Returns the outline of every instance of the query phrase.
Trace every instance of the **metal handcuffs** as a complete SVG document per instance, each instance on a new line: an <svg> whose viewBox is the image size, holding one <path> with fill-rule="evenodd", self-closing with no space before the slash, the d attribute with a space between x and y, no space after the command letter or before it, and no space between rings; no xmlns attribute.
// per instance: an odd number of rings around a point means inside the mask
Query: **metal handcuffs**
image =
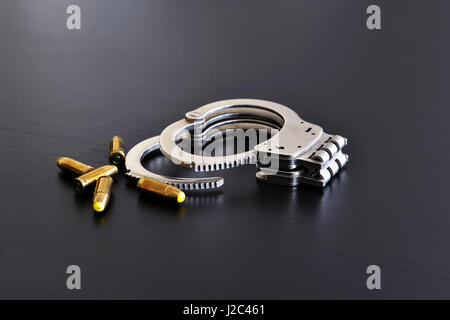
<svg viewBox="0 0 450 320"><path fill-rule="evenodd" d="M143 159L154 152L159 150L159 135L140 142L133 147L126 155L125 164L127 170L126 175L129 177L138 179L142 177L148 177L174 186L182 190L211 189L220 187L224 183L224 179L221 177L211 177L201 178L195 177L191 178L171 177L154 173L146 169L142 164ZM237 127L244 129L252 128L261 129L265 129L269 127L263 124L259 124L250 122L243 122L230 124L225 123L205 131L204 134L204 141L209 140L221 134L228 129L233 129Z"/></svg>
<svg viewBox="0 0 450 320"><path fill-rule="evenodd" d="M292 110L280 104L264 100L246 99L235 99L214 102L187 113L184 119L170 125L162 132L159 138L159 146L162 153L174 163L188 167L194 167L196 171L210 171L231 168L239 165L255 163L258 169L256 176L257 180L265 182L290 186L294 186L300 183L305 183L323 187L348 162L348 156L342 153L342 149L347 143L347 139L338 135L330 135L324 132L321 127L304 121ZM192 141L199 143L209 140L225 130L233 127L278 130L267 140L258 144L251 150L227 156L209 156L185 151L178 146L179 141L186 138L186 133L190 133ZM126 166L130 175L135 177L146 176L177 186L183 189L197 189L218 187L223 184L223 178L218 177L206 178L174 178L157 175L143 168L141 164L142 158L151 151L158 148L157 136L144 141L137 145L126 155ZM272 166L275 160L277 167Z"/></svg>

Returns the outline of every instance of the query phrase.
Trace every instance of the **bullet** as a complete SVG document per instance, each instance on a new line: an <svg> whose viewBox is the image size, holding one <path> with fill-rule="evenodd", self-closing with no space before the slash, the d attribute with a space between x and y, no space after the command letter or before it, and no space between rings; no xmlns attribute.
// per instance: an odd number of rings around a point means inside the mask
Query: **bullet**
<svg viewBox="0 0 450 320"><path fill-rule="evenodd" d="M110 197L113 180L110 176L101 176L97 181L94 193L93 202L93 209L97 212L102 212L106 207L109 201Z"/></svg>
<svg viewBox="0 0 450 320"><path fill-rule="evenodd" d="M64 172L79 176L94 170L95 168L67 157L59 157L56 162L58 167Z"/></svg>
<svg viewBox="0 0 450 320"><path fill-rule="evenodd" d="M124 148L124 144L123 139L118 136L114 136L110 143L109 161L113 164L117 166L118 166L122 165L125 158Z"/></svg>
<svg viewBox="0 0 450 320"><path fill-rule="evenodd" d="M108 176L116 174L118 172L118 168L114 165L108 165L101 167L87 173L75 179L75 190L78 192L83 192L87 186L91 185L92 184L97 181L100 177L104 176Z"/></svg>
<svg viewBox="0 0 450 320"><path fill-rule="evenodd" d="M182 203L186 197L184 192L179 189L175 187L147 177L142 177L144 178L140 178L137 184L137 187L143 190L151 192L162 196L166 198L176 199L178 203Z"/></svg>

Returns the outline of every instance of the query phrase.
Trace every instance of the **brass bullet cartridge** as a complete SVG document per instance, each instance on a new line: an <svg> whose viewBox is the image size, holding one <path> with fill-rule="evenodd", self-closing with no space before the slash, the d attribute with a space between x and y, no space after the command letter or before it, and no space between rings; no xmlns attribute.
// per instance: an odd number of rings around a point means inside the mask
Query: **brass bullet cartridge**
<svg viewBox="0 0 450 320"><path fill-rule="evenodd" d="M125 158L124 148L124 144L123 139L118 136L114 136L110 143L109 161L113 164L117 166L123 165L122 164Z"/></svg>
<svg viewBox="0 0 450 320"><path fill-rule="evenodd" d="M94 170L95 168L67 157L59 157L56 162L58 167L64 172L79 176Z"/></svg>
<svg viewBox="0 0 450 320"><path fill-rule="evenodd" d="M75 179L75 189L77 192L81 192L85 190L86 187L97 181L100 177L104 176L108 176L116 174L118 172L118 168L114 165L107 165L96 169L81 176Z"/></svg>
<svg viewBox="0 0 450 320"><path fill-rule="evenodd" d="M109 176L101 176L97 181L94 193L93 202L93 209L97 212L102 212L106 207L109 201L111 192L111 188L113 183L113 179Z"/></svg>
<svg viewBox="0 0 450 320"><path fill-rule="evenodd" d="M157 194L161 195L166 198L176 199L178 203L182 203L186 197L184 192L179 189L175 187L153 179L145 177L140 178L137 184L137 187L143 190L151 192Z"/></svg>

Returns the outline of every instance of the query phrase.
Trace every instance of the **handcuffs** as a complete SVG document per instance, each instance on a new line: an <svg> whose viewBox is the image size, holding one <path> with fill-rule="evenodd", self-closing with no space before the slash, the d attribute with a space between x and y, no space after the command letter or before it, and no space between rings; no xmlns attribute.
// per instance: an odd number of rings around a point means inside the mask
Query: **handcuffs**
<svg viewBox="0 0 450 320"><path fill-rule="evenodd" d="M170 125L158 136L147 139L134 146L127 154L125 164L128 176L136 178L149 177L185 190L218 188L224 183L223 177L198 177L192 178L170 177L153 173L142 166L142 160L149 154L158 149L175 164L195 169L195 171L212 171L226 169L248 164L255 164L258 169L256 180L263 182L288 186L295 186L302 183L323 187L345 166L349 158L341 149L347 144L347 139L339 135L326 134L320 126L304 121L292 109L277 103L263 100L249 99L233 99L210 103L185 114L185 118ZM251 149L229 155L212 156L203 154L201 150L203 146L231 129L252 130L270 130L270 138L257 144ZM195 147L183 148L180 142L190 140Z"/></svg>

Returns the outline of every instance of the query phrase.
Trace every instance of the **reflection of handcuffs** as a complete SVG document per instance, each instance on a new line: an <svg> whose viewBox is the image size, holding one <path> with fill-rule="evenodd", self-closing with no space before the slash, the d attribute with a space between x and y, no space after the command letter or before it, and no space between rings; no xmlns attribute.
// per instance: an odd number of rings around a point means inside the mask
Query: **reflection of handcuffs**
<svg viewBox="0 0 450 320"><path fill-rule="evenodd" d="M219 177L195 178L178 178L158 175L149 171L142 166L141 161L147 154L159 148L164 155L174 163L188 167L194 167L196 171L211 171L231 168L239 165L256 163L258 170L256 177L259 181L290 186L297 186L300 182L323 187L348 162L348 156L342 153L342 149L347 143L347 139L341 136L326 134L321 127L304 121L292 110L280 104L268 101L249 99L235 99L214 102L187 113L184 119L174 123L166 128L159 137L154 137L143 141L132 148L126 156L126 166L129 176L139 178L145 176L173 185L181 189L206 189L220 187L223 183L223 178ZM256 145L253 149L236 154L221 156L206 156L200 153L184 151L178 144L189 133L193 141L202 142L207 141L230 128L249 129L263 129L278 130L269 139Z"/></svg>

